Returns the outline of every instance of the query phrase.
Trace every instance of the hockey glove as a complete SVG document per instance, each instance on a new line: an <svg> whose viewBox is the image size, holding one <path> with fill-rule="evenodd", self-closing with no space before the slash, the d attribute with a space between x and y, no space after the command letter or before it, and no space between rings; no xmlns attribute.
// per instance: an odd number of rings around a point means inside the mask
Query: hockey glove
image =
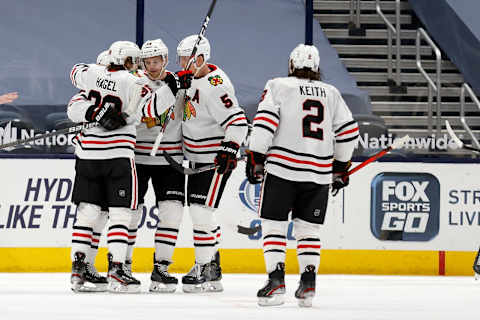
<svg viewBox="0 0 480 320"><path fill-rule="evenodd" d="M217 167L217 172L220 174L224 174L236 168L237 162L237 154L239 149L239 145L231 140L227 142L221 142L220 148L215 158L215 163Z"/></svg>
<svg viewBox="0 0 480 320"><path fill-rule="evenodd" d="M266 158L264 154L254 151L246 150L247 157L246 170L246 174L248 181L252 184L257 184L262 182L264 175L264 165Z"/></svg>
<svg viewBox="0 0 480 320"><path fill-rule="evenodd" d="M168 73L164 80L169 87L172 92L172 93L175 97L179 89L186 89L190 88L193 77L193 73L192 72L187 70L188 71L180 71L175 74L169 73Z"/></svg>
<svg viewBox="0 0 480 320"><path fill-rule="evenodd" d="M332 173L333 171L332 184L332 196L336 196L340 190L341 189L345 187L349 184L349 176L345 174L347 174L348 170L351 166L351 161L345 162L334 160L333 162L333 166Z"/></svg>
<svg viewBox="0 0 480 320"><path fill-rule="evenodd" d="M108 130L115 130L126 125L126 122L123 114L115 110L113 103L107 102L102 105L99 109L94 105L88 108L85 117L88 122L97 122L104 128Z"/></svg>

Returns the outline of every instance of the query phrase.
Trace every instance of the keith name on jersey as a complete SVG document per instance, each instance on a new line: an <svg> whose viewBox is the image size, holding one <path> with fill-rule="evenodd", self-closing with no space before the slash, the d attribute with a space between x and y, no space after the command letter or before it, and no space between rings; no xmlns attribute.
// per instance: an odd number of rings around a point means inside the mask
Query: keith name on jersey
<svg viewBox="0 0 480 320"><path fill-rule="evenodd" d="M104 79L99 77L96 81L96 86L99 88L116 92L116 82L111 80Z"/></svg>
<svg viewBox="0 0 480 320"><path fill-rule="evenodd" d="M315 96L326 97L326 93L324 88L319 87L315 86L304 86L300 85L299 87L301 96L302 95L311 96Z"/></svg>

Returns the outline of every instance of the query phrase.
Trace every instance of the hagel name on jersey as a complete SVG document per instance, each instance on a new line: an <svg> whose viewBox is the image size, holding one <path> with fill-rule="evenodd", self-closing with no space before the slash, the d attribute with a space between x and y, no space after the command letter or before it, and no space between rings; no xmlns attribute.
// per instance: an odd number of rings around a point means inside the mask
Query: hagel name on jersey
<svg viewBox="0 0 480 320"><path fill-rule="evenodd" d="M438 233L439 217L439 184L437 179L433 176L429 174L417 173L412 174L400 173L385 173L379 175L372 181L371 228L374 235L381 240L428 241Z"/></svg>
<svg viewBox="0 0 480 320"><path fill-rule="evenodd" d="M96 86L99 88L116 92L116 82L114 81L105 79L98 77L96 81Z"/></svg>

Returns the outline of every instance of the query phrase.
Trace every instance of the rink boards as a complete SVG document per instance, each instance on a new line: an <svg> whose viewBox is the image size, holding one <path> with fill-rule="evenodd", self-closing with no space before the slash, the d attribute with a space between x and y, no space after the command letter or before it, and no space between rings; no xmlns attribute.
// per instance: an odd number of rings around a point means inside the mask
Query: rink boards
<svg viewBox="0 0 480 320"><path fill-rule="evenodd" d="M480 165L469 163L402 163L382 162L369 165L352 176L350 186L336 197L330 199L326 220L321 229L322 247L320 273L438 275L471 275L474 256L480 242L480 189L477 180ZM74 173L74 161L70 159L0 159L4 181L0 187L0 271L19 272L49 272L70 271L69 249L75 206L70 202ZM260 187L248 184L245 179L243 162L239 164L227 186L217 216L222 228L222 266L225 272L264 273L264 265L261 247L261 232L250 236L237 233L237 225L254 226L260 223L256 211ZM134 270L148 272L152 269L153 238L157 220L153 194L150 189L146 198L146 206L140 225L134 257ZM185 212L171 271L186 272L194 261L191 226L187 208ZM294 231L290 225L288 236L287 272L297 272ZM105 240L102 236L97 264L100 270L105 270Z"/></svg>

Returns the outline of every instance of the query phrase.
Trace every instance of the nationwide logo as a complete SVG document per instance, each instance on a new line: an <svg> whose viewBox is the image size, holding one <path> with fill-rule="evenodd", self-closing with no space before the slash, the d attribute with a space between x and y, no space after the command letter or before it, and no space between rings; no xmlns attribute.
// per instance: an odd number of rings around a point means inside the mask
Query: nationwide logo
<svg viewBox="0 0 480 320"><path fill-rule="evenodd" d="M372 180L371 191L371 230L374 236L380 240L415 241L428 241L435 237L439 231L440 199L440 185L438 179L433 175L426 173L381 173Z"/></svg>
<svg viewBox="0 0 480 320"><path fill-rule="evenodd" d="M446 134L442 136L437 137L434 135L423 137L412 137L401 147L408 150L411 149L438 150L457 149L458 147L454 141ZM383 134L378 137L370 137L368 133L360 134L357 146L357 148L370 149L384 149L391 145L395 139L392 134L384 135Z"/></svg>
<svg viewBox="0 0 480 320"><path fill-rule="evenodd" d="M19 140L27 139L33 137L44 134L45 133L35 133L35 129L22 129L15 127L15 122L9 121L4 127L0 127L0 144L5 144L13 142ZM64 135L66 134L61 134L43 139L33 140L27 144L34 145L61 146L72 145L72 141L71 141L75 134ZM9 147L4 150L13 150L15 147ZM49 134L49 131L44 132Z"/></svg>

